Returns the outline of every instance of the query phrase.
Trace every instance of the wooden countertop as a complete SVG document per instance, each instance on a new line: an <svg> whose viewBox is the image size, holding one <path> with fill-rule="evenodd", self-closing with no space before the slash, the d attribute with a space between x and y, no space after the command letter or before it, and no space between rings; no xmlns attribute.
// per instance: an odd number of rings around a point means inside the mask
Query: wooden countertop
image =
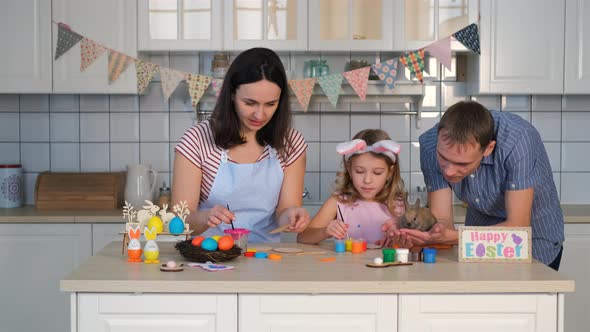
<svg viewBox="0 0 590 332"><path fill-rule="evenodd" d="M121 255L121 243L113 242L60 281L60 289L67 292L162 293L279 293L330 294L347 293L370 294L407 293L548 293L574 292L574 281L538 262L530 264L458 263L456 249L439 250L434 265L418 262L413 265L383 268L371 268L364 266L375 257L381 256L381 250L370 250L364 254L335 253L328 244L318 246L295 244L271 244L275 247L297 247L309 252L325 251L325 254L310 254L306 255L284 254L281 261L241 257L226 264L235 266L235 270L209 272L196 267L186 267L182 272L160 272L158 264L128 263L127 256ZM182 258L175 250L172 243L160 243L160 261L174 260L182 262ZM319 262L321 257L337 257L334 262Z"/></svg>
<svg viewBox="0 0 590 332"><path fill-rule="evenodd" d="M122 216L122 210L81 211L39 211L33 206L25 206L25 207L6 209L0 209L0 223L124 223ZM565 219L565 223L590 223L590 205L562 205ZM454 206L455 223L464 223L466 209L460 206Z"/></svg>

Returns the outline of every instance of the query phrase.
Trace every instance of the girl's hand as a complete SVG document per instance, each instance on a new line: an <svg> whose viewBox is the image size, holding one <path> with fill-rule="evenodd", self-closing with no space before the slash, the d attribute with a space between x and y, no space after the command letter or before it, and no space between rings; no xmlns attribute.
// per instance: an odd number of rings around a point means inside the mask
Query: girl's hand
<svg viewBox="0 0 590 332"><path fill-rule="evenodd" d="M310 222L310 218L309 214L307 210L301 207L288 208L285 212L288 219L289 226L286 231L287 232L301 233L306 229Z"/></svg>
<svg viewBox="0 0 590 332"><path fill-rule="evenodd" d="M221 205L216 205L208 211L207 221L207 225L211 228L215 228L223 222L229 224L233 220L235 220L235 214L229 210L225 207Z"/></svg>
<svg viewBox="0 0 590 332"><path fill-rule="evenodd" d="M326 228L326 234L329 236L334 237L338 239L344 239L347 235L349 225L344 223L341 220L335 219L331 221L330 222Z"/></svg>

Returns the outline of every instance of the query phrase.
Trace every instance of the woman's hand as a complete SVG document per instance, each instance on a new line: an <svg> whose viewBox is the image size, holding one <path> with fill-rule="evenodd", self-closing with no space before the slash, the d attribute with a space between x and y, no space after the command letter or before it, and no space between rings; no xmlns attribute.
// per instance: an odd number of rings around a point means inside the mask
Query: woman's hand
<svg viewBox="0 0 590 332"><path fill-rule="evenodd" d="M348 236L347 235L349 225L344 223L341 220L335 219L331 221L330 221L328 225L326 227L326 233L329 237L333 237L339 239L343 239Z"/></svg>
<svg viewBox="0 0 590 332"><path fill-rule="evenodd" d="M309 214L307 210L301 207L293 207L288 209L282 214L287 218L287 222L290 226L285 230L286 232L301 233L306 229L310 222L310 218Z"/></svg>
<svg viewBox="0 0 590 332"><path fill-rule="evenodd" d="M215 228L223 222L228 224L232 222L231 221L235 220L235 214L229 210L225 207L221 205L216 205L208 211L207 220L207 225L211 228Z"/></svg>

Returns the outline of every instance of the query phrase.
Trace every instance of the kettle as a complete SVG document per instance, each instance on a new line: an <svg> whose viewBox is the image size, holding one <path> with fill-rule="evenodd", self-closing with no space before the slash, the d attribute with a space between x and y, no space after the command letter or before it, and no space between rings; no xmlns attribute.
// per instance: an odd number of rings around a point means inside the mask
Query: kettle
<svg viewBox="0 0 590 332"><path fill-rule="evenodd" d="M136 211L140 211L145 204L146 206L145 200L154 201L156 191L157 179L157 172L152 169L151 165L143 164L131 164L127 166L127 172L125 190L125 200L134 206Z"/></svg>

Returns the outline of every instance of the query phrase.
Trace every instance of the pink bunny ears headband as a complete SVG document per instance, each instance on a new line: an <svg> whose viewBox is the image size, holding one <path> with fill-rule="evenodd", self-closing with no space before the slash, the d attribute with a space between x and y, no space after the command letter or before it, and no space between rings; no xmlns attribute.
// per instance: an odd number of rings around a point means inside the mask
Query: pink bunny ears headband
<svg viewBox="0 0 590 332"><path fill-rule="evenodd" d="M339 154L344 156L345 160L348 161L351 156L358 154L362 154L368 152L380 153L390 158L395 163L397 159L397 154L399 154L401 150L401 146L397 142L390 140L385 140L379 141L368 147L367 144L364 140L360 139L354 139L354 140L346 142L341 143L336 146L336 149Z"/></svg>

